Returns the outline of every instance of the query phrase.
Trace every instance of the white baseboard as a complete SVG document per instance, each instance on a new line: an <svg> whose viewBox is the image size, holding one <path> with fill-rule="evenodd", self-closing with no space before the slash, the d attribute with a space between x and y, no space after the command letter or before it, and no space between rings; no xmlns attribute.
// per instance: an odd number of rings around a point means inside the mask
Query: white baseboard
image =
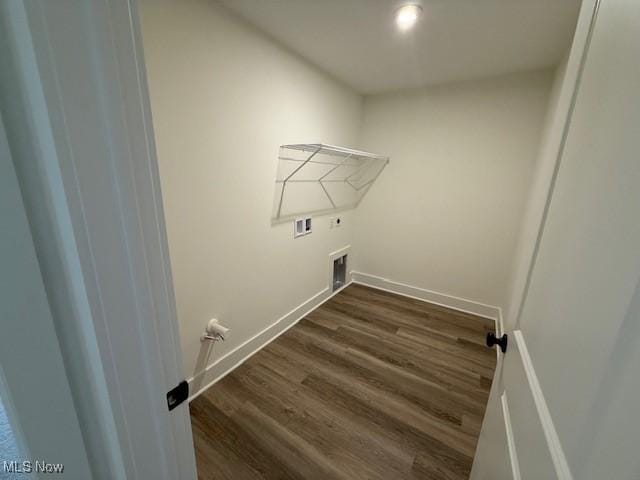
<svg viewBox="0 0 640 480"><path fill-rule="evenodd" d="M197 390L189 396L189 403L203 392L236 368L264 347L296 324L310 312L321 305L335 295L348 286L352 282L348 282L345 286L333 293L328 286L316 294L237 347L227 353L200 372L187 380L191 391Z"/></svg>
<svg viewBox="0 0 640 480"><path fill-rule="evenodd" d="M409 285L391 280L381 277L352 270L351 274L354 283L360 284L385 291L424 301L474 315L493 320L496 322L496 332L502 332L502 313L500 307L485 304L478 302Z"/></svg>

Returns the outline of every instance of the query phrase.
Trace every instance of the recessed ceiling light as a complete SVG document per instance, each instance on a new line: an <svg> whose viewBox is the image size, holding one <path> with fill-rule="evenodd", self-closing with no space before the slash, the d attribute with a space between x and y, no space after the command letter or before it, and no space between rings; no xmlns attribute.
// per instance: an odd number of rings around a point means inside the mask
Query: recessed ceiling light
<svg viewBox="0 0 640 480"><path fill-rule="evenodd" d="M398 28L403 31L406 31L410 29L415 25L422 13L422 6L415 4L407 4L400 7L396 12L396 16L395 20Z"/></svg>

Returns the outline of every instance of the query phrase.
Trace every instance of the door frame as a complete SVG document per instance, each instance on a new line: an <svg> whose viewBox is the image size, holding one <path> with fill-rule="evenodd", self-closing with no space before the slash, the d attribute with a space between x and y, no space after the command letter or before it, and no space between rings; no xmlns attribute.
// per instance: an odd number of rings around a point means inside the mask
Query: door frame
<svg viewBox="0 0 640 480"><path fill-rule="evenodd" d="M187 402L168 412L166 393L184 379L174 295L136 0L89 0L85 2L36 0L28 2L3 2L0 6L0 24L4 30L3 48L8 54L7 68L0 75L0 102L17 175L76 410L95 478L123 478L196 479L195 460Z"/></svg>

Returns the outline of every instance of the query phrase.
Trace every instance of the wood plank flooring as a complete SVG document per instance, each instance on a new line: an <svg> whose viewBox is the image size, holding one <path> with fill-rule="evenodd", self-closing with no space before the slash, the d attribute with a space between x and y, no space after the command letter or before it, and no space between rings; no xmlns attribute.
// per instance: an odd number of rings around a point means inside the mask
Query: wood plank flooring
<svg viewBox="0 0 640 480"><path fill-rule="evenodd" d="M386 292L352 284L306 317L192 402L190 406L199 479L323 479L464 479L468 478L495 366L495 352L483 345L486 332L494 330L492 321Z"/></svg>

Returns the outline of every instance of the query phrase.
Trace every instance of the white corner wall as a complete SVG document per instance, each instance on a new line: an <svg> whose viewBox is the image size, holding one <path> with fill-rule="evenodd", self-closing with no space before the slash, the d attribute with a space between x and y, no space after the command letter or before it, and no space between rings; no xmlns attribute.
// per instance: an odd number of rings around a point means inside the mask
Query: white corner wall
<svg viewBox="0 0 640 480"><path fill-rule="evenodd" d="M142 28L162 186L186 377L192 377L192 392L204 387L328 295L329 253L352 243L352 212L343 213L343 227L329 230L328 216L314 218L313 233L294 240L291 223L271 227L270 218L279 145L289 143L322 142L353 147L357 146L363 98L276 44L208 0L142 0L141 5ZM214 316L232 330L228 340L209 349L199 340L208 320Z"/></svg>
<svg viewBox="0 0 640 480"><path fill-rule="evenodd" d="M554 175L565 130L565 124L569 110L577 73L578 65L572 65L571 78L565 83L569 58L567 53L554 73L541 139L535 164L519 229L514 257L511 268L507 296L504 306L504 325L507 330L515 328L522 300L525 293L530 270L537 245L538 237Z"/></svg>
<svg viewBox="0 0 640 480"><path fill-rule="evenodd" d="M428 290L427 298L440 295L455 302L461 299L469 300L473 310L482 314L487 305L501 307L505 305L518 232L537 154L553 75L553 71L538 71L367 97L365 101L361 148L391 156L391 163L357 209L354 246L356 270L376 277Z"/></svg>

